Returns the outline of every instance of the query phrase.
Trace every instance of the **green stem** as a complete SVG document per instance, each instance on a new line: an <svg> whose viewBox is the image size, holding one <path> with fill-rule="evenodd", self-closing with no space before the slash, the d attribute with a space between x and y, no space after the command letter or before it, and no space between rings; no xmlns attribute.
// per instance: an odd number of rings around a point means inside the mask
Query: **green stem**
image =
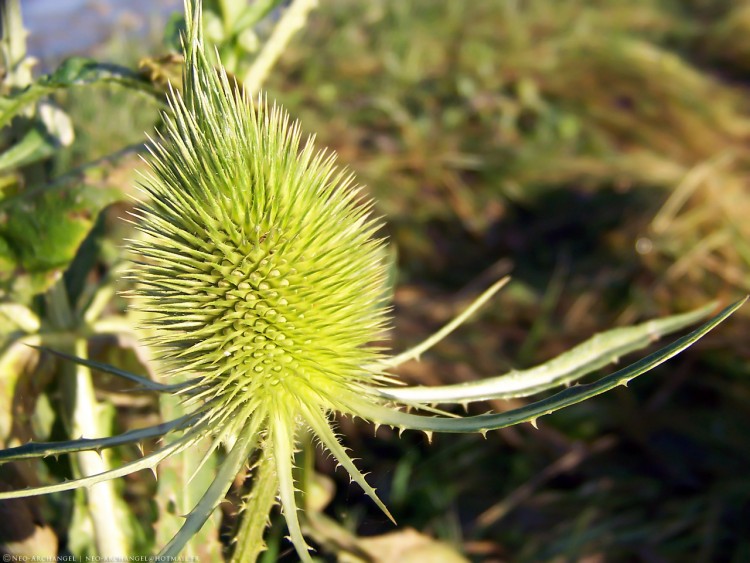
<svg viewBox="0 0 750 563"><path fill-rule="evenodd" d="M114 483L110 480L93 485L87 492L88 506L95 529L97 550L100 556L109 558L128 555L127 543L117 518L113 517L118 511L116 510L117 498ZM99 414L100 407L96 399L90 371L85 365L77 364L75 370L75 405L71 423L72 437L98 438L107 435L102 431ZM76 454L79 467L84 476L95 475L110 470L107 452L97 453L89 450ZM80 339L76 342L75 353L80 358L87 358L87 341Z"/></svg>
<svg viewBox="0 0 750 563"><path fill-rule="evenodd" d="M26 40L27 32L23 25L20 0L4 0L0 3L2 8L3 40L2 38L6 70L8 74L5 79L6 85L17 87L24 87L32 82L31 64L25 64L26 54Z"/></svg>
<svg viewBox="0 0 750 563"><path fill-rule="evenodd" d="M71 438L100 438L107 434L101 426L99 415L101 408L96 399L90 371L86 365L78 364L72 369L73 365L65 363L63 367L63 414ZM115 516L120 512L114 485L110 480L93 485L87 492L88 508L94 528L96 545L99 557L124 557L128 555L127 542ZM63 277L52 286L47 295L47 307L51 325L56 329L74 331L78 323L71 309ZM106 472L109 468L107 456L90 451L76 453L72 460L74 471L85 477ZM70 352L79 358L86 359L88 354L86 338L76 338Z"/></svg>
<svg viewBox="0 0 750 563"><path fill-rule="evenodd" d="M285 11L262 50L244 77L243 82L248 93L254 94L260 90L270 70L283 52L293 35L305 25L309 12L317 6L318 0L295 0L291 6Z"/></svg>

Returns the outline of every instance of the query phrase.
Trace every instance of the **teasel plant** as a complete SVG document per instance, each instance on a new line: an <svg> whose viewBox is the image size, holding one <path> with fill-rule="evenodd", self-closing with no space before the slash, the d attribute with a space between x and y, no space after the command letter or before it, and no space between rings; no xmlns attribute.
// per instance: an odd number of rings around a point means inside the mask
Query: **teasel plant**
<svg viewBox="0 0 750 563"><path fill-rule="evenodd" d="M433 387L406 387L391 373L396 367L421 355L465 321L508 282L505 278L492 285L456 318L419 345L393 356L377 345L392 322L387 242L378 236L382 226L351 174L337 167L333 153L316 150L313 138L303 138L298 124L263 95L253 96L207 57L202 34L200 0L185 0L184 66L182 92L170 91L163 130L151 144L150 169L141 182L144 198L132 220L140 235L130 242L133 309L143 318L142 332L166 384L59 350L51 352L83 367L125 378L146 390L178 397L186 414L157 425L103 438L83 438L51 443L32 442L0 451L1 462L105 449L159 439L156 449L113 469L56 484L0 492L0 500L90 487L146 468L155 471L161 461L201 444L208 444L198 470L219 448L226 451L213 479L159 555L176 557L221 503L239 473L251 472L253 489L243 498L233 560L253 562L264 549L264 532L273 507L280 504L292 543L302 561L312 561L300 522L301 505L295 479L295 456L301 440L312 435L392 521L391 515L341 443L335 429L335 416L358 417L373 424L423 432L482 433L524 422L534 424L541 417L623 385L689 347L738 309L744 300L723 309L696 330L638 361L590 383L580 383L583 377L662 336L709 317L715 306L599 334L543 365L473 382ZM475 402L531 396L562 389L507 412L457 416L440 405L468 405Z"/></svg>

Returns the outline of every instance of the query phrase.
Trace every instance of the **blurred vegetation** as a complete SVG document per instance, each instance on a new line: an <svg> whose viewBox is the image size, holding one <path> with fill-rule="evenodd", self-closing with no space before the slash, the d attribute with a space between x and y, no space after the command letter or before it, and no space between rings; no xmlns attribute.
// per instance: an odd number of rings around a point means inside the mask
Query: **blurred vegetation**
<svg viewBox="0 0 750 563"><path fill-rule="evenodd" d="M399 275L392 344L400 350L430 334L479 288L510 271L514 285L467 328L401 371L407 382L428 384L468 380L545 360L602 329L691 308L718 297L726 302L750 291L750 7L742 0L475 0L471 2L324 0L271 74L268 91L354 171L376 200L398 251ZM750 561L750 482L750 384L750 310L746 307L715 334L627 390L619 390L544 420L538 430L526 426L475 436L439 437L430 445L422 435L406 433L399 441L392 432L342 419L342 433L400 524L387 543L369 545L362 537L394 532L383 515L324 458L318 458L308 494L319 513L307 529L327 559L384 561L429 536L451 544L475 561ZM122 238L133 235L120 219L127 213L143 133L158 122L158 101L127 89L100 87L59 91L53 116L63 112L75 126L75 139L38 152L37 166L2 176L3 220L0 229L0 287L44 315L47 305L35 294L50 287L73 258L86 263L83 279L66 278L72 306L83 313L96 285L114 276ZM18 352L12 361L30 363L17 380L3 379L3 441L29 439L19 431L31 419L37 437L62 435L42 388L55 398L51 361ZM123 495L138 520L136 545L148 545L161 533L154 503L179 515L166 485L158 494L150 475L128 478ZM249 32L224 24L217 3L208 3L208 26L241 77L265 27ZM121 393L105 382L98 396L118 406L107 423L128 428L155 417L156 405L137 394ZM9 210L18 191L65 175L65 189L35 201L35 209ZM40 509L66 549L71 501L44 499ZM28 245L29 220L46 212L63 214L72 226L49 219L66 237L45 229L48 246ZM107 362L124 355L137 366L120 337L104 336L89 339L92 356ZM17 122L4 147L54 123L41 109ZM270 533L266 561L297 559L283 541L284 523L277 518ZM166 47L141 47L151 62L170 61ZM46 472L66 476L72 469L50 460ZM126 61L117 42L111 58L134 66L136 56ZM176 460L166 478L190 465L194 460ZM6 344L27 328L7 325ZM228 508L223 515L224 539L235 517ZM120 314L123 302L109 301L104 312ZM207 553L216 554L215 539L201 539ZM115 159L89 162L133 146ZM36 404L20 401L23 394L42 397ZM174 28L169 26L166 45L173 44ZM98 209L116 202L95 221Z"/></svg>
<svg viewBox="0 0 750 563"><path fill-rule="evenodd" d="M748 94L750 12L744 1L481 1L462 3L424 0L411 2L325 2L299 40L286 53L268 88L322 143L335 149L377 200L398 249L401 287L397 293L395 344L414 343L452 315L456 289L469 291L510 270L515 282L489 313L402 373L409 381L427 384L474 379L506 367L523 367L550 357L607 325L690 307L717 296L728 299L750 290L750 104ZM496 433L488 439L441 437L432 446L409 434L394 442L382 429L375 444L364 433L353 449L373 452L362 461L388 493L396 520L460 545L476 560L546 561L741 561L750 556L750 543L743 531L750 505L748 420L750 361L747 333L750 317L746 309L733 324L629 391L615 393L549 419L539 431L526 427ZM387 530L373 509L352 517L351 492L342 481L339 516L349 515L362 531Z"/></svg>

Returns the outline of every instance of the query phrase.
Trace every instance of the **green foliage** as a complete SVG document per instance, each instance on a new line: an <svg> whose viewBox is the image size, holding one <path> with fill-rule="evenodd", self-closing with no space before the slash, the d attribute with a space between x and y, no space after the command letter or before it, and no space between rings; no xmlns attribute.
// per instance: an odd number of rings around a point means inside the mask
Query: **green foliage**
<svg viewBox="0 0 750 563"><path fill-rule="evenodd" d="M99 63L93 60L81 57L73 57L64 61L56 71L49 75L40 78L34 83L19 91L0 99L0 126L5 126L28 105L37 102L44 97L56 91L74 87L109 84L114 84L138 91L142 91L154 95L160 95L159 91L139 73L116 65Z"/></svg>
<svg viewBox="0 0 750 563"><path fill-rule="evenodd" d="M113 190L93 190L79 187L42 193L34 198L21 197L7 204L2 211L4 220L0 226L0 265L0 297L28 303L31 296L45 292L72 261L82 242L94 225L98 213L107 205L118 199L120 194Z"/></svg>
<svg viewBox="0 0 750 563"><path fill-rule="evenodd" d="M387 216L407 274L444 277L461 286L477 272L456 265L520 251L503 240L523 237L521 222L538 217L540 236L528 244L539 256L555 205L545 203L570 192L590 207L584 211L591 229L607 230L614 221L624 235L612 241L604 236L599 254L569 250L578 263L591 256L596 268L612 255L622 265L632 254L632 243L622 249L613 242L643 237L644 265L671 286L663 292L689 300L677 281L684 278L704 286L709 296L721 284L715 280L731 271L731 283L747 288L747 261L740 252L749 236L746 223L748 158L746 141L750 125L745 93L735 81L719 80L721 72L742 76L742 58L729 55L743 44L737 27L747 9L729 2L710 3L712 10L657 0L626 2L554 1L450 3L418 0L414 2L332 2L326 17L313 20L301 45L291 45L271 86L273 94L325 143L344 152ZM673 188L683 180L692 187L689 198L668 223L647 224ZM705 71L706 60L722 60L718 72ZM497 225L519 222L513 232L497 231ZM433 240L426 240L424 223L434 225ZM710 169L695 186L693 171ZM675 261L682 262L664 278L663 268ZM465 247L478 240L473 256L467 257ZM560 216L557 229L574 229ZM590 209L601 196L603 209ZM571 211L576 201L559 202Z"/></svg>

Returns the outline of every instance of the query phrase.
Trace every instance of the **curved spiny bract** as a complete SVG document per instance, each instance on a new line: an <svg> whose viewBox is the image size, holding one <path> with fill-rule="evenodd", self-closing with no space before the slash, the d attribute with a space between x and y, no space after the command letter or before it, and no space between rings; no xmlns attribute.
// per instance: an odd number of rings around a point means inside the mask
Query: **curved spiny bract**
<svg viewBox="0 0 750 563"><path fill-rule="evenodd" d="M5 449L0 452L0 463L25 459L53 456L80 451L93 450L100 451L107 448L112 448L120 445L138 443L148 439L157 438L185 428L194 423L198 417L194 415L186 415L172 421L144 428L128 431L116 436L97 438L80 438L75 440L55 442L29 442L20 446Z"/></svg>
<svg viewBox="0 0 750 563"><path fill-rule="evenodd" d="M596 335L545 363L528 369L512 371L500 376L484 378L480 380L444 386L416 387L383 387L380 391L383 397L400 402L408 402L412 404L455 403L467 404L471 402L526 397L576 382L585 376L609 364L617 362L623 355L643 348L665 335L685 328L704 318L715 308L716 304L712 303L694 311L665 318L648 321L635 326L616 328Z"/></svg>
<svg viewBox="0 0 750 563"><path fill-rule="evenodd" d="M592 383L572 386L546 398L528 404L516 409L500 413L493 413L457 418L450 418L442 416L429 416L406 413L385 407L365 398L354 396L348 398L350 408L371 421L404 429L421 430L427 432L441 432L460 433L479 432L484 433L490 430L503 428L524 422L535 424L537 419L623 385L627 385L632 379L658 366L681 352L696 342L731 315L747 301L747 297L725 308L701 326L683 337L624 368L606 376ZM373 390L375 394L381 390Z"/></svg>

